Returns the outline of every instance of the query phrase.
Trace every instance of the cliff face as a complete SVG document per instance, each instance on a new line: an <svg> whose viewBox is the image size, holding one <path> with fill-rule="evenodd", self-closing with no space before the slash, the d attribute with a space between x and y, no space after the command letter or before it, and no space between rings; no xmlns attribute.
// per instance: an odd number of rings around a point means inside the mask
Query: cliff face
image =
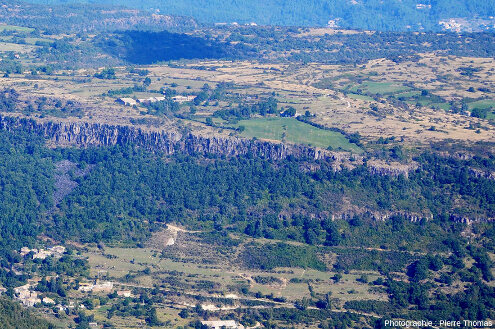
<svg viewBox="0 0 495 329"><path fill-rule="evenodd" d="M56 146L77 146L84 147L99 146L132 145L151 151L158 151L167 154L181 153L192 155L198 154L202 155L213 154L226 156L247 155L273 160L280 160L292 157L299 159L321 159L331 162L335 170L339 170L345 167L350 168L363 163L363 157L354 155L350 162L350 155L302 146L280 144L261 141L236 138L208 137L191 134L182 135L175 131L163 131L157 132L147 131L131 126L115 126L102 124L77 122L39 122L34 120L0 115L0 130L13 131L25 131L33 133L48 139ZM423 219L430 220L432 215L403 212L388 213L372 212L360 210L356 212L348 211L335 215L340 218L351 219L355 214L364 215L377 221L386 221L392 216L400 215L411 221L415 222ZM367 166L369 171L377 175L403 175L407 177L407 173L416 168L416 164L404 167L397 165L385 164L378 161L368 161ZM472 219L453 216L451 220L460 222L481 221L492 221L493 219L476 218Z"/></svg>
<svg viewBox="0 0 495 329"><path fill-rule="evenodd" d="M174 131L149 132L130 126L116 126L92 123L56 122L39 122L29 119L4 116L0 116L0 129L10 131L21 130L35 133L52 141L55 145L64 146L79 146L84 147L95 146L134 145L152 151L160 151L166 154L172 154L177 152L187 154L213 154L230 156L251 154L260 157L273 160L279 160L291 157L302 159L324 159L332 161L344 161L347 156L318 149L302 146L281 144L236 138L206 137L193 134L182 135Z"/></svg>

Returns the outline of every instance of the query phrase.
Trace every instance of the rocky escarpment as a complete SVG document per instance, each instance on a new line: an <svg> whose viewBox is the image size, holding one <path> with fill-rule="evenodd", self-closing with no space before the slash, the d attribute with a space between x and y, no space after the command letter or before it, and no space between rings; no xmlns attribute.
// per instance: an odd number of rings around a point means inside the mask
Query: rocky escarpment
<svg viewBox="0 0 495 329"><path fill-rule="evenodd" d="M386 162L378 160L368 160L367 163L368 170L373 174L385 176L398 176L402 175L408 177L409 173L414 170L418 169L418 164L412 161L407 164L396 162Z"/></svg>
<svg viewBox="0 0 495 329"><path fill-rule="evenodd" d="M203 136L190 133L182 134L177 131L147 131L131 126L119 126L82 122L55 122L51 121L43 122L30 119L0 115L0 130L30 132L46 138L56 146L76 146L85 147L98 146L131 145L148 150L168 154L179 153L193 155L197 154L201 155L214 154L224 156L249 155L272 160L280 160L292 157L304 160L324 160L330 162L335 169L355 166L363 164L363 157L346 153L330 152L325 150L298 145L291 145L230 137L208 136ZM378 221L385 221L394 216L400 216L413 222L431 219L431 214L425 214L405 212L388 212L370 211L356 208L354 212L348 209L339 214L334 214L335 218L349 219L356 215L360 215ZM408 171L417 169L417 164L403 166L399 164L369 160L365 163L369 171L377 175L407 176ZM451 220L464 222L477 221L492 221L492 219L479 218L471 219L453 216ZM305 170L313 170L311 162L307 161Z"/></svg>
<svg viewBox="0 0 495 329"><path fill-rule="evenodd" d="M0 129L10 131L21 130L35 133L48 139L59 146L67 146L71 145L84 147L95 146L134 145L152 151L159 151L168 154L178 153L191 154L214 154L227 156L250 155L272 160L280 160L292 157L299 159L322 159L340 163L345 162L349 155L298 145L290 145L254 140L213 136L203 136L190 133L182 134L176 131L147 131L131 126L116 126L103 124L80 122L41 122L30 119L5 116L0 116Z"/></svg>

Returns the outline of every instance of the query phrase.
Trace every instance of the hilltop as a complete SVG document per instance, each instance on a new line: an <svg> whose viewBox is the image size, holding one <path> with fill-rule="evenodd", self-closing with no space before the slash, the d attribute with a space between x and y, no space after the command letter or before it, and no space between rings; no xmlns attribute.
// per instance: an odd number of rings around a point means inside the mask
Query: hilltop
<svg viewBox="0 0 495 329"><path fill-rule="evenodd" d="M385 31L417 31L421 30L434 31L446 29L462 31L493 29L493 20L489 16L495 16L495 3L481 0L405 0L401 1L393 0L389 1L371 0L341 0L335 1L313 0L299 0L285 1L270 0L266 1L258 0L249 1L219 0L198 0L186 1L164 0L140 0L136 1L126 0L105 0L101 1L87 0L52 0L48 1L30 0L27 2L50 4L84 3L93 5L98 4L119 5L135 8L153 10L160 13L193 17L204 23L254 23L261 25L308 26L326 26Z"/></svg>

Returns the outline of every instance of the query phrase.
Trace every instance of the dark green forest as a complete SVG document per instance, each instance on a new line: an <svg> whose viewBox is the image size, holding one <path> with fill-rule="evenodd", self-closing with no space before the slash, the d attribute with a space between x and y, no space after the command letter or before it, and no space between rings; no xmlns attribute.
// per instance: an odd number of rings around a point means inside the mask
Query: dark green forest
<svg viewBox="0 0 495 329"><path fill-rule="evenodd" d="M186 34L173 33L165 31L159 32L126 31L108 36L103 36L95 42L97 45L114 56L122 58L129 62L137 64L149 64L164 61L183 59L198 59L245 58L254 53L250 48L242 44L234 45L227 43L190 36Z"/></svg>
<svg viewBox="0 0 495 329"><path fill-rule="evenodd" d="M249 23L254 22L260 25L324 26L332 19L340 19L338 23L340 27L362 29L399 31L424 29L429 30L440 30L439 20L452 17L486 17L495 15L495 5L492 1L476 0L471 1L455 0L427 0L419 3L426 5L431 5L431 8L417 8L418 1L409 0L399 1L361 0L354 3L346 0L332 1L317 0L277 1L273 0L265 1L258 0L254 1L210 0L179 1L163 0L142 0L138 1L122 0L107 0L103 1L87 0L53 0L47 1L29 0L29 2L48 4L56 4L77 3L121 5L144 9L160 9L162 13L184 16L191 16L204 23L227 22Z"/></svg>
<svg viewBox="0 0 495 329"><path fill-rule="evenodd" d="M0 323L3 329L20 329L18 328L27 329L55 329L56 327L45 320L41 319L37 316L33 315L31 312L24 309L17 303L11 301L5 298L0 298Z"/></svg>
<svg viewBox="0 0 495 329"><path fill-rule="evenodd" d="M418 34L397 32L378 32L371 34L329 34L316 38L304 38L296 37L300 30L292 28L258 27L229 27L216 30L209 30L196 36L165 31L159 32L128 31L124 32L100 34L88 47L96 47L113 56L131 63L149 64L177 59L223 59L240 60L254 58L264 60L266 57L276 61L296 63L316 62L344 64L364 63L372 59L385 58L398 62L419 60L418 52L428 52L437 51L445 55L481 57L491 57L495 55L495 35L491 33L465 33L461 34L449 32L439 34L431 32ZM43 48L42 55L52 59L55 54L59 56L71 56L75 49L72 47L65 50L47 46ZM219 32L226 35L225 40L212 36ZM280 56L280 54L288 51L289 56Z"/></svg>
<svg viewBox="0 0 495 329"><path fill-rule="evenodd" d="M0 135L1 241L0 257L4 269L21 260L13 250L25 245L34 247L38 235L43 234L63 242L69 240L117 245L142 246L153 232L163 229L167 223L173 222L205 231L203 236L214 245L233 246L238 245L228 234L301 242L306 245L294 246L287 243L248 244L238 258L239 263L248 268L270 270L280 266L327 269L341 273L352 270L371 270L380 272L386 279L372 284L390 294L391 304L351 303L346 308L370 312L377 310L405 317L414 314L431 319L469 317L473 319L489 319L495 309L494 288L486 284L493 279L491 271L494 265L487 253L495 251L495 231L491 223L480 221L470 226L477 237L475 241L462 236L468 225L456 221L463 216L474 218L494 218L495 181L471 174L469 168L488 170L495 168L495 159L491 156L476 156L469 160L442 157L426 152L415 157L420 166L407 177L370 175L365 164L354 169L335 172L326 161L314 161L315 170L308 172L301 170L302 160L269 161L250 156L230 158L183 155L166 156L137 149L131 146L81 149L47 149L42 139L27 133L1 131ZM67 255L54 262L50 259L30 265L31 271L43 274L80 275L88 270L87 263ZM55 167L62 159L75 163L82 174L68 173L77 186L58 203L53 201L58 174ZM343 197L370 210L345 219L332 219L330 215L339 213ZM16 275L7 270L1 270L0 277L3 286L11 288L24 283L30 274ZM447 295L439 288L457 278L466 284L466 290ZM337 260L331 269L317 255L323 253L335 253ZM386 221L380 221L373 218L373 212L394 213ZM395 278L398 272L408 276L410 283ZM470 256L475 262L468 268L462 260ZM412 223L407 213L416 213L417 221ZM327 309L324 301L314 303L318 308ZM307 316L314 317L319 315L301 309ZM38 289L50 289L42 285Z"/></svg>
<svg viewBox="0 0 495 329"><path fill-rule="evenodd" d="M436 232L451 231L450 225L462 218L487 219L495 217L495 181L480 175L473 175L473 169L489 172L495 167L495 158L476 156L469 160L459 160L426 152L413 157L420 166L406 177L371 174L366 163L351 170L334 171L330 163L323 161L313 162L317 169L311 172L300 171L301 160L290 159L274 162L251 156L228 158L175 155L166 157L129 146L120 147L77 149L48 149L43 146L43 140L30 134L18 133L14 134L3 131L0 147L1 171L2 242L4 246L16 247L29 242L43 231L61 239L77 236L84 242L117 241L139 242L168 222L177 222L191 226L210 228L226 227L257 237L295 240L313 244L359 243L355 236L368 236L360 244L373 246L386 245L398 247L400 241L372 233L378 224L381 232L406 231L435 241ZM54 169L57 162L65 159L77 164L86 174L72 177L78 186L58 204L53 204L54 183L57 178ZM333 215L343 211L341 204L344 197L367 211L355 214L340 231L354 230L353 234L335 238L335 222L327 220ZM392 214L389 220L381 224L374 219L374 213ZM414 215L418 223L412 223L407 219ZM423 244L414 248L429 248L433 246ZM18 239L15 246L10 244L13 239ZM459 231L452 227L454 234Z"/></svg>

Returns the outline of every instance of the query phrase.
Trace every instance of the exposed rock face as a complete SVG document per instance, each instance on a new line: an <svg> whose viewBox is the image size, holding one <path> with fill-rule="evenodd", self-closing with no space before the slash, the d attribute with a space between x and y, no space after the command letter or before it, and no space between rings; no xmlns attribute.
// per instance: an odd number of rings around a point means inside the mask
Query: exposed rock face
<svg viewBox="0 0 495 329"><path fill-rule="evenodd" d="M131 126L115 126L102 124L78 122L40 122L30 119L0 115L0 130L13 131L25 131L34 133L48 139L58 146L77 146L84 147L99 146L132 145L151 151L158 151L167 154L181 153L193 155L198 154L214 154L226 156L249 155L272 160L280 160L292 157L299 159L319 159L331 162L334 169L339 170L345 167L351 168L363 163L363 158L354 154L352 162L349 154L333 152L304 146L280 144L255 140L251 140L236 138L208 137L191 134L182 135L175 131L163 131L157 132L147 131ZM377 221L385 221L394 216L401 216L413 222L432 219L432 214L425 214L402 212L381 212L361 210L355 210L332 215L333 218L351 219L355 215L361 215ZM371 173L379 175L403 175L407 177L407 173L417 168L416 162L410 165L388 164L377 161L368 161L367 166ZM472 221L493 221L493 219L477 218L471 219L453 215L450 220L468 223ZM309 165L303 170L310 171L315 170ZM477 171L476 175L487 175Z"/></svg>
<svg viewBox="0 0 495 329"><path fill-rule="evenodd" d="M368 218L374 221L382 221L384 222L388 220L392 217L401 217L408 221L415 222L426 221L433 220L433 216L431 213L425 214L416 213L412 212L399 211L391 212L384 212L365 210L360 210L356 211L349 211L338 213L332 215L332 220L341 219L349 221L355 216L359 216L364 218Z"/></svg>
<svg viewBox="0 0 495 329"><path fill-rule="evenodd" d="M495 172L484 171L476 168L469 168L469 172L473 177L478 178L484 178L492 180L495 180Z"/></svg>
<svg viewBox="0 0 495 329"><path fill-rule="evenodd" d="M321 159L340 162L345 160L346 155L335 153L320 149L303 146L281 144L261 141L236 138L210 137L201 136L190 133L184 136L175 131L165 131L157 132L147 131L131 126L116 126L92 123L67 122L39 122L29 119L5 116L0 116L0 129L9 131L22 130L32 132L49 139L57 145L66 146L72 145L84 147L95 146L134 145L152 151L159 151L169 154L179 152L187 154L214 154L227 156L244 155L251 155L267 159L278 160L293 157L300 159Z"/></svg>
<svg viewBox="0 0 495 329"><path fill-rule="evenodd" d="M408 164L404 164L397 162L392 162L388 163L383 161L377 160L371 160L367 162L368 170L373 174L380 175L389 176L387 175L394 176L398 176L403 175L408 178L408 173L418 168L418 164L414 162Z"/></svg>

